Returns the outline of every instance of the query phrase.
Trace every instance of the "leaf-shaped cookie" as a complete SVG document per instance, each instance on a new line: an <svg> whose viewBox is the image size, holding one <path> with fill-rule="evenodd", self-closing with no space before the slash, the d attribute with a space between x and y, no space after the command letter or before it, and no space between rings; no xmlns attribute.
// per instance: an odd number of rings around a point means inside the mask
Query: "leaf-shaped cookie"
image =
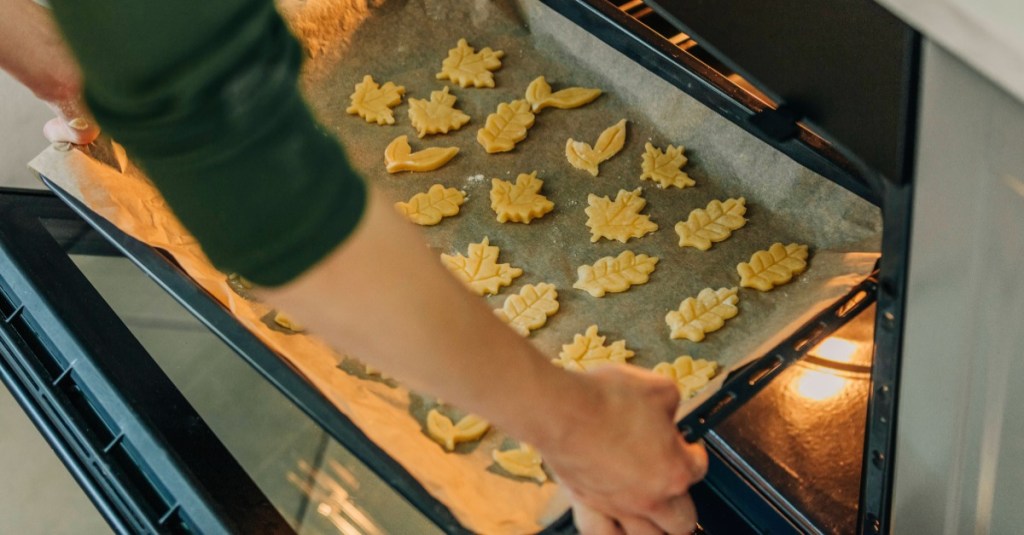
<svg viewBox="0 0 1024 535"><path fill-rule="evenodd" d="M703 209L698 208L690 212L687 221L676 223L675 230L680 238L679 247L690 246L703 251L709 250L713 243L723 241L731 236L732 231L743 227L746 222L744 215L746 211L745 197L727 199L726 201L713 200Z"/></svg>
<svg viewBox="0 0 1024 535"><path fill-rule="evenodd" d="M519 174L515 184L496 178L492 179L492 188L490 194L491 208L496 212L498 222L504 223L509 221L529 224L532 219L539 218L553 210L554 204L539 192L543 184L542 180L536 178L536 171L529 174Z"/></svg>
<svg viewBox="0 0 1024 535"><path fill-rule="evenodd" d="M433 147L414 152L412 152L407 136L403 135L394 139L385 149L384 159L388 173L396 173L404 171L422 172L434 170L442 166L453 158L460 150L456 147Z"/></svg>
<svg viewBox="0 0 1024 535"><path fill-rule="evenodd" d="M515 100L509 103L500 103L495 113L489 115L486 119L484 127L478 131L477 140L485 149L487 153L494 153L511 151L519 141L525 139L529 128L534 124L535 116L526 100Z"/></svg>
<svg viewBox="0 0 1024 535"><path fill-rule="evenodd" d="M571 87L552 93L551 87L542 75L531 82L526 91L525 98L530 103L532 111L536 113L547 107L553 107L561 109L569 109L582 106L591 102L601 95L602 90L594 88Z"/></svg>
<svg viewBox="0 0 1024 535"><path fill-rule="evenodd" d="M642 169L641 179L647 179L657 182L662 189L672 186L682 189L686 187L695 185L695 181L690 178L688 174L680 170L689 160L684 156L684 146L676 147L670 144L664 153L649 142L645 144L645 152L643 156L641 165Z"/></svg>
<svg viewBox="0 0 1024 535"><path fill-rule="evenodd" d="M473 441L482 437L488 430L490 426L489 422L477 416L471 414L464 417L456 423L436 409L431 409L427 416L427 430L430 437L441 445L448 451L453 451L457 443Z"/></svg>
<svg viewBox="0 0 1024 535"><path fill-rule="evenodd" d="M432 91L430 100L409 98L409 112L408 113L413 127L417 129L419 139L428 134L447 133L451 130L458 130L470 120L469 116L460 110L454 109L454 105L458 97L450 94L447 85L442 91Z"/></svg>
<svg viewBox="0 0 1024 535"><path fill-rule="evenodd" d="M450 49L447 57L442 63L442 70L435 75L438 80L448 79L464 88L471 86L478 88L485 87L494 88L493 71L501 67L500 59L505 54L501 51L494 51L487 46L478 52L468 45L467 40L463 38L458 41L456 48Z"/></svg>
<svg viewBox="0 0 1024 535"><path fill-rule="evenodd" d="M682 400L686 400L692 398L698 390L704 387L715 374L718 366L716 362L703 359L694 359L688 355L678 357L673 363L659 363L653 368L654 372L673 380L676 384Z"/></svg>
<svg viewBox="0 0 1024 535"><path fill-rule="evenodd" d="M446 188L439 183L431 186L427 192L415 194L408 202L395 202L395 208L411 221L417 224L426 226L435 225L441 221L443 217L457 215L459 208L463 203L467 194L455 188Z"/></svg>
<svg viewBox="0 0 1024 535"><path fill-rule="evenodd" d="M599 171L599 164L607 160L616 154L623 148L626 135L626 120L624 119L604 130L593 147L586 143L568 138L566 145L566 156L570 164L579 169L585 170L596 177Z"/></svg>
<svg viewBox="0 0 1024 535"><path fill-rule="evenodd" d="M604 345L606 337L598 335L598 329L597 325L590 325L583 335L576 334L571 344L563 345L558 358L551 361L556 365L570 371L587 371L610 364L624 364L628 358L632 358L635 353L625 347L625 340L619 340L608 346Z"/></svg>
<svg viewBox="0 0 1024 535"><path fill-rule="evenodd" d="M631 192L624 190L619 190L615 200L611 201L608 196L600 197L593 194L588 195L588 206L584 212L589 216L586 224L591 230L591 242L597 242L600 238L613 239L625 243L631 238L638 238L658 229L658 225L650 221L650 216L638 213L646 206L646 200L641 197L641 189L637 188Z"/></svg>
<svg viewBox="0 0 1024 535"><path fill-rule="evenodd" d="M502 308L494 311L497 316L523 336L528 336L530 331L538 329L546 323L547 317L554 315L559 310L558 295L554 285L546 283L541 283L537 285L525 285L518 294L512 295L507 298Z"/></svg>
<svg viewBox="0 0 1024 535"><path fill-rule="evenodd" d="M649 274L654 271L659 258L642 254L636 255L631 251L627 250L615 257L610 256L601 258L592 265L583 265L578 268L578 279L572 287L586 291L595 297L602 297L608 292L616 293L625 291L633 285L648 283Z"/></svg>
<svg viewBox="0 0 1024 535"><path fill-rule="evenodd" d="M362 82L355 85L355 92L350 96L351 104L346 110L347 113L360 116L368 122L380 125L391 124L395 122L392 108L401 102L401 98L405 91L404 87L388 82L381 86L375 82L371 75L365 75Z"/></svg>
<svg viewBox="0 0 1024 535"><path fill-rule="evenodd" d="M740 285L744 287L753 288L763 291L768 291L779 285L787 283L796 275L803 272L807 268L808 246L794 243L785 246L777 242L770 246L767 251L758 251L753 254L749 263L744 262L737 265L737 270L741 277Z"/></svg>
<svg viewBox="0 0 1024 535"><path fill-rule="evenodd" d="M667 323L671 330L670 338L675 339L686 338L694 342L701 342L707 333L713 332L721 328L726 320L736 316L739 312L736 306L739 300L737 293L738 287L714 289L708 288L701 290L697 297L690 297L682 301L678 310L668 312L665 318Z"/></svg>
<svg viewBox="0 0 1024 535"><path fill-rule="evenodd" d="M547 481L548 477L542 467L542 459L539 453L532 447L525 443L520 443L518 448L504 451L492 450L492 457L498 466L512 475L533 479L541 483Z"/></svg>
<svg viewBox="0 0 1024 535"><path fill-rule="evenodd" d="M471 290L480 295L488 294L492 295L497 293L501 287L510 285L512 280L522 275L522 269L510 266L510 264L498 264L499 247L489 245L489 240L486 236L481 243L469 244L468 251L469 256L441 254L442 262L456 277L464 282Z"/></svg>
<svg viewBox="0 0 1024 535"><path fill-rule="evenodd" d="M274 323L285 329L294 332L301 332L305 331L305 328L291 317L285 313L280 311L275 311L273 318Z"/></svg>

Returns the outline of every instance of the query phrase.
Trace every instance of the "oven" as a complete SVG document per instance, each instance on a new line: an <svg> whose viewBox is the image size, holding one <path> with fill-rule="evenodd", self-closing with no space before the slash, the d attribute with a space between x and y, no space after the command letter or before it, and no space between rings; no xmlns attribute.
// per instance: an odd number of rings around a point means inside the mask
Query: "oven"
<svg viewBox="0 0 1024 535"><path fill-rule="evenodd" d="M922 525L963 526L1013 515L991 489L1011 484L1019 472L998 478L997 467L1010 465L1012 432L1000 433L1017 414L1004 410L1020 345L1012 320L1021 318L1019 285L1006 284L1005 266L1023 257L1013 195L984 194L997 212L979 211L976 219L1009 225L1008 251L997 256L998 275L975 266L970 289L986 280L1003 281L984 317L1012 333L986 338L994 354L969 372L972 390L953 379L964 370L961 359L920 356L958 333L929 303L950 304L916 281L950 274L934 266L943 250L925 230L938 216L926 206L927 221L919 221L915 196L939 202L936 162L949 155L933 148L948 141L929 127L949 112L941 86L922 64L949 61L915 31L873 2L848 0L825 8L814 2L790 2L785 8L754 2L660 2L636 0L548 0L525 8L581 29L783 157L878 209L882 232L875 266L744 364L730 368L718 390L700 399L680 422L680 432L690 440L704 439L712 460L706 480L692 489L704 533L880 533ZM7 192L2 197L3 379L113 527L119 531L190 532L339 531L343 533L468 533L466 522L343 412L303 370L285 360L197 283L180 260L131 237L63 183L42 173L54 196ZM272 427L234 433L229 422L193 403L175 374L174 356L151 354L107 292L90 284L89 269L106 262L136 266L131 279L161 298L170 295L210 339L223 346L223 359L248 362L268 396L292 408L288 420L327 432L317 453L297 454L262 471L273 453L254 446ZM957 430L980 438L943 449L957 478L934 475L935 467L912 455L946 418L928 411L933 385L958 393ZM1019 102L998 100L988 108L1011 110L994 123L1012 140L1022 124ZM985 143L983 150L998 151L1001 169L1017 165L1019 143ZM543 532L571 532L571 519L563 509L547 514ZM922 495L976 515L947 513L942 525ZM271 491L264 479L290 480L291 491ZM1018 175L1006 173L1002 181L1020 196ZM901 466L931 468L931 478ZM953 484L977 490L942 493ZM942 480L946 485L923 491L927 483ZM927 317L950 333L927 335L937 327ZM301 511L281 504L304 502ZM329 449L342 460L323 459ZM992 456L966 455L978 448ZM923 296L915 311L914 291Z"/></svg>

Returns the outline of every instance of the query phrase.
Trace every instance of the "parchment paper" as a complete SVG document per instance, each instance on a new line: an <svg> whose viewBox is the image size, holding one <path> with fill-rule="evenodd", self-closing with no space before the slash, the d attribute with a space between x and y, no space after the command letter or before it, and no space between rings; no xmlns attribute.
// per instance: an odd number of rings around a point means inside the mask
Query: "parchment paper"
<svg viewBox="0 0 1024 535"><path fill-rule="evenodd" d="M486 299L496 308L526 283L550 282L558 288L561 310L530 338L551 357L592 323L610 340L624 339L637 356L630 363L649 368L684 354L716 360L726 371L759 356L870 273L880 248L880 219L878 209L788 159L539 3L529 0L504 2L413 0L371 7L356 1L327 41L314 35L316 51L306 67L303 82L308 101L326 128L343 140L353 164L384 193L404 200L436 183L465 190L469 196L460 214L424 231L429 244L439 252L456 253L486 236L502 250L500 260L522 268L525 274L498 295ZM435 400L412 394L393 381L367 376L360 365L339 355L311 336L288 334L266 325L267 307L239 297L209 262L136 167L122 177L75 151L63 152L50 148L30 164L127 233L173 255L186 271L251 330L316 386L393 458L401 463L469 529L483 533L535 532L564 512L565 502L552 482L542 485L501 475L491 462L491 450L512 443L497 430L449 455L423 434L424 415ZM408 118L407 100L396 108L396 125L381 127L344 113L349 95L365 73L406 86L406 98L425 98L447 84L434 78L442 59L461 36L477 49L487 46L506 52L493 89L451 88L459 107L473 118L458 132L418 140ZM737 286L735 265L776 241L809 243L811 255L808 271L769 294L742 288L739 315L701 343L669 339L664 314L706 287ZM497 103L522 98L529 81L543 74L556 90L571 86L600 87L606 94L580 110L542 110L526 140L509 153L488 156L474 138ZM619 189L642 188L658 232L625 244L604 240L592 245L584 211L588 192L613 197ZM627 249L662 258L648 284L599 299L572 288L578 266ZM674 224L711 200L741 196L748 200L747 226L706 252L678 247ZM520 173L535 171L545 181L543 193L556 204L553 212L529 225L498 223L488 204L491 177L512 180ZM408 134L414 150L430 146L458 146L462 150L452 162L434 173L388 175L383 168L383 149L395 136ZM639 180L641 156L645 143L686 145L687 171L698 183L694 188L660 190L652 182ZM626 145L620 154L603 164L598 178L571 167L564 158L566 137L593 143L602 130L623 118L629 119ZM334 13L327 9L312 13L293 6L291 18ZM693 406L721 384L723 374L687 406Z"/></svg>

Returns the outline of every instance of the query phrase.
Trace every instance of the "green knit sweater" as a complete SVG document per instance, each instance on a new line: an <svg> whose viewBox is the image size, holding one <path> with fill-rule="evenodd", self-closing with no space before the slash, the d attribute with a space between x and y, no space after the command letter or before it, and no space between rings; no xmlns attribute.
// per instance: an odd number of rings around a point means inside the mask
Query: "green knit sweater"
<svg viewBox="0 0 1024 535"><path fill-rule="evenodd" d="M286 283L324 257L354 230L365 208L365 184L350 166L337 140L320 130L298 92L297 81L302 51L269 0L52 0L54 13L84 73L86 101L102 128L125 146L129 154L140 164L218 269L238 273L259 284L272 286Z"/></svg>

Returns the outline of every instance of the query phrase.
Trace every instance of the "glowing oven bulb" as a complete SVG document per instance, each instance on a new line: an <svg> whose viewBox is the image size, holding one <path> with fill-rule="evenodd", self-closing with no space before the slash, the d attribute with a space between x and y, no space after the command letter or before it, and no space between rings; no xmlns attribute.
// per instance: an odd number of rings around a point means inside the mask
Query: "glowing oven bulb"
<svg viewBox="0 0 1024 535"><path fill-rule="evenodd" d="M798 377L794 388L798 395L804 398L815 401L823 401L834 397L840 394L846 385L847 379L822 371L809 369L803 371L802 375Z"/></svg>

